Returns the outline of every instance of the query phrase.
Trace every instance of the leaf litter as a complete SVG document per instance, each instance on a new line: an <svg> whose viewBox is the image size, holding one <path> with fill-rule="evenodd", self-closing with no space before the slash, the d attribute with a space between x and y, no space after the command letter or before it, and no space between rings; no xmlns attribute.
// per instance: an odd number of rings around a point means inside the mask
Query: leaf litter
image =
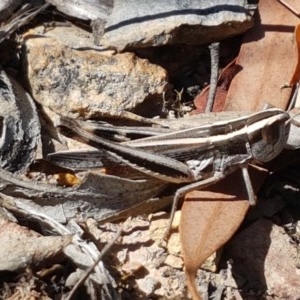
<svg viewBox="0 0 300 300"><path fill-rule="evenodd" d="M27 266L20 277L14 276L15 283L8 284L4 278L2 291L3 299L35 297L42 299L54 298L58 294L64 294L86 274L86 269L93 267L94 272L84 283L85 291L80 290L81 295L88 295L93 299L110 295L111 299L119 298L114 288L121 294L123 299L145 298L178 299L188 297L184 285L183 260L186 265L186 274L190 278L188 282L191 292L195 285L193 277L198 274L197 285L204 294L212 290L211 295L214 299L246 298L258 294L266 299L276 299L277 295L270 295L269 291L247 290L242 279L234 281L236 268L230 255L230 247L226 249L227 261L222 260L220 254L212 264L215 274L210 271L198 271L198 267L212 254L228 241L240 226L249 207L244 191L240 191L239 176L234 174L208 191L195 191L187 195L183 205L180 224L181 254L179 244L179 236L176 229L167 252L154 242L157 238L149 235L149 231L154 232L165 225L154 220L168 219L167 215L159 213L146 218L136 217L128 219L123 226L122 240L111 246L110 253L95 267L100 254L98 243L105 243L117 236L118 225L108 223L99 228L90 218L82 222L70 218L68 226L63 225L19 198L2 195L1 204L4 209L1 230L3 229L3 240L8 248L3 248L5 254L10 254L11 259L3 259L4 269L15 272ZM263 0L259 5L260 19L256 19L256 26L245 34L238 58L226 69L220 75L215 110L260 110L265 101L282 108L287 108L292 89L281 87L286 83L295 84L299 77L299 70L296 66L300 56L295 54L296 45L291 37L298 20L275 1ZM65 174L63 184L72 186L81 185L73 175ZM260 170L255 178L257 191L265 179L265 171ZM11 213L15 214L19 222L26 219L22 227L17 224ZM198 99L195 103L196 108L201 110L203 100ZM270 216L276 220L283 210L277 211ZM200 299L195 290L193 299ZM106 269L107 267L115 277L111 277ZM287 191L283 188L280 192L286 195ZM195 199L206 199L206 201L192 201ZM53 291L45 294L50 286ZM40 263L47 264L41 270ZM205 98L205 89L200 96ZM295 223L297 219L293 217L291 223ZM250 98L257 101L246 101ZM52 263L53 255L56 261ZM85 237L90 236L91 241ZM49 275L53 277L46 280ZM279 288L278 295L282 293ZM35 275L35 269L39 270ZM64 274L67 268L68 274ZM268 31L265 27L272 29Z"/></svg>

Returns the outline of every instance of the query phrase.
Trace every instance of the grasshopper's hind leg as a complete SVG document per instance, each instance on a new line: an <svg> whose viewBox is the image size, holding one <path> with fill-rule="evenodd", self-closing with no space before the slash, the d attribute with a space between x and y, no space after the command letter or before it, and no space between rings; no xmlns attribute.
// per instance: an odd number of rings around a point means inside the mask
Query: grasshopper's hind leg
<svg viewBox="0 0 300 300"><path fill-rule="evenodd" d="M195 182L182 187L177 190L174 197L172 206L171 213L169 220L169 222L166 228L163 239L166 243L169 240L171 232L171 228L174 217L177 207L179 199L189 192L194 191L192 190L202 189L211 185L219 181L225 177L225 175L221 173L217 173L212 177L208 178L204 180Z"/></svg>
<svg viewBox="0 0 300 300"><path fill-rule="evenodd" d="M189 192L196 190L203 189L213 184L218 182L226 176L224 173L217 173L212 177L208 178L204 180L195 182L182 187L177 190L174 197L169 222L166 228L163 239L166 243L168 241L171 233L171 228L174 217L177 207L179 199L186 195ZM247 192L250 205L256 205L256 197L252 185L248 171L248 166L244 164L241 168L243 178Z"/></svg>

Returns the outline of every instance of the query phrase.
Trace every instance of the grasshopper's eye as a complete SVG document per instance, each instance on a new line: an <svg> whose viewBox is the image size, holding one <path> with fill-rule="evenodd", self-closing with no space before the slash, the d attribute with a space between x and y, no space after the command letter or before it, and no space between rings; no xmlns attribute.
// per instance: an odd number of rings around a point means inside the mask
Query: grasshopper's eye
<svg viewBox="0 0 300 300"><path fill-rule="evenodd" d="M265 125L261 130L262 138L266 143L271 144L275 143L279 140L280 136L280 128L281 130L280 124L282 123L280 119L280 122L276 121L270 123Z"/></svg>
<svg viewBox="0 0 300 300"><path fill-rule="evenodd" d="M254 159L261 162L267 162L271 160L275 157L280 154L286 144L289 132L290 124L290 118L287 113L283 113L280 115L274 116L267 121L259 130L256 126L256 129L252 131L252 135L248 135L252 150L252 154Z"/></svg>

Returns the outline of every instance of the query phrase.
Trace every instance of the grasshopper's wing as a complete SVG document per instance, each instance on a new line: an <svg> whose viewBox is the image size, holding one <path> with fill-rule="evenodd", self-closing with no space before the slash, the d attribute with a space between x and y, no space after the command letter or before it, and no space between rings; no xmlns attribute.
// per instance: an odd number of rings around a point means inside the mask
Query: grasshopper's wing
<svg viewBox="0 0 300 300"><path fill-rule="evenodd" d="M87 150L82 149L80 150L71 150L59 151L54 153L48 154L47 159L48 160L58 166L69 169L78 171L80 170L84 170L96 168L100 168L106 166L110 164L115 165L116 161L112 157L109 164L107 156L104 151L87 149Z"/></svg>
<svg viewBox="0 0 300 300"><path fill-rule="evenodd" d="M232 130L232 125L228 127L228 121L231 117L230 125L232 122L233 113L213 113L195 117L188 118L191 122L182 121L181 130L168 129L164 128L112 126L106 123L100 123L77 121L77 124L84 130L105 139L122 141L131 138L132 140L120 143L128 147L139 149L144 151L162 155L184 162L191 159L196 159L202 153L211 152L214 147L208 139L214 135L223 135ZM74 170L84 170L92 168L107 167L116 166L117 160L107 155L106 151L96 150L70 150L53 153L48 155L47 159L59 166ZM239 116L237 119L238 126L244 126L246 117ZM179 128L178 122L169 121L170 127ZM198 123L206 125L191 126Z"/></svg>

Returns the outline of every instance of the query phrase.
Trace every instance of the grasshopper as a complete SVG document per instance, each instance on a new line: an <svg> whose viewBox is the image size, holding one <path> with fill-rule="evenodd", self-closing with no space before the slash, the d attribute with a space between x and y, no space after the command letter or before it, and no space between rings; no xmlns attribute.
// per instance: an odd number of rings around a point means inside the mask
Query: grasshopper
<svg viewBox="0 0 300 300"><path fill-rule="evenodd" d="M170 183L181 184L175 194L169 222L164 239L168 239L174 215L179 199L192 190L205 188L217 182L237 169L241 169L251 206L255 204L256 200L248 172L248 164L266 163L279 155L285 146L288 138L290 128L291 118L287 112L274 108L263 111L225 121L219 121L206 125L196 126L191 128L156 134L152 136L120 143L108 140L95 134L90 125L84 122L61 117L59 126L63 134L87 144L100 150L113 160L119 161L145 174Z"/></svg>

